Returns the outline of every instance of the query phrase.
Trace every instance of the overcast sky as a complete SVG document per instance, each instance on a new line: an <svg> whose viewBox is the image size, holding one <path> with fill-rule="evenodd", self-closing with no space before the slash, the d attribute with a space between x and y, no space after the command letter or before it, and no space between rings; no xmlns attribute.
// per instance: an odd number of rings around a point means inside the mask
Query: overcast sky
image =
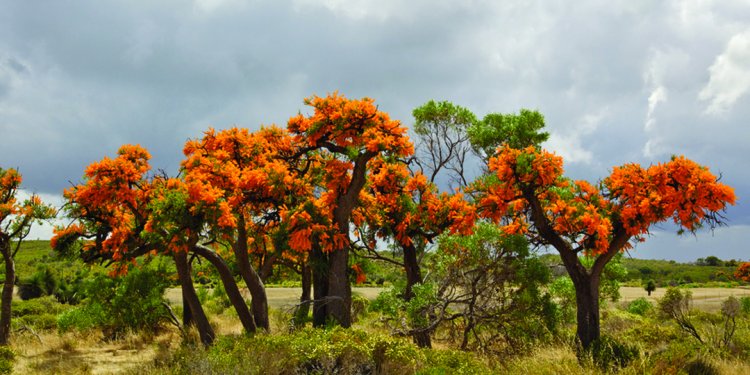
<svg viewBox="0 0 750 375"><path fill-rule="evenodd" d="M473 110L480 117L489 112L515 112L524 107L542 111L552 136L546 146L563 156L570 176L595 181L607 175L613 166L628 162L657 163L679 153L708 166L736 189L739 204L728 211L729 227L679 238L669 226L655 229L654 236L631 253L636 257L690 260L709 255L750 260L750 170L747 166L750 137L750 4L747 0L695 1L420 1L313 0L269 1L208 0L184 1L0 1L0 166L20 168L26 189L57 203L62 189L79 180L85 166L115 152L122 143L138 143L151 150L154 166L175 173L185 140L198 137L209 126L221 128L237 125L254 129L265 123L284 125L289 117L304 109L303 98L336 90L349 97L373 97L384 111L411 127L411 110L430 99L449 100Z"/></svg>

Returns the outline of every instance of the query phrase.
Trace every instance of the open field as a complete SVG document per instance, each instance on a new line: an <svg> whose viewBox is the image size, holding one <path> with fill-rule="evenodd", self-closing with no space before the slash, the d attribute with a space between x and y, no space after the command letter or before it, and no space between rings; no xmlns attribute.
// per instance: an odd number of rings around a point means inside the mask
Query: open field
<svg viewBox="0 0 750 375"><path fill-rule="evenodd" d="M269 307L276 309L291 309L295 304L299 303L299 299L301 294L301 288L291 288L271 287L266 289L269 305ZM376 287L355 287L351 289L353 294L359 294L372 301L384 289ZM182 301L180 288L169 288L166 293L166 297L172 305L179 305ZM241 291L246 299L250 298L249 292L244 287Z"/></svg>
<svg viewBox="0 0 750 375"><path fill-rule="evenodd" d="M688 290L692 293L693 303L694 307L707 311L714 312L720 310L721 303L729 297L733 296L738 298L746 296L750 297L750 288L690 288L684 290ZM622 297L621 302L626 303L642 297L647 299L655 304L664 296L667 288L658 288L648 296L648 294L643 288L637 287L621 287L620 292Z"/></svg>

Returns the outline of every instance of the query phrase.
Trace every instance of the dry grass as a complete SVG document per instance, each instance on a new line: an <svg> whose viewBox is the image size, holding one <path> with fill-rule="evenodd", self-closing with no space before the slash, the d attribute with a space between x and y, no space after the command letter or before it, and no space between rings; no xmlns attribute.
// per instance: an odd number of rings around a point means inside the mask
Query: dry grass
<svg viewBox="0 0 750 375"><path fill-rule="evenodd" d="M63 334L52 332L40 333L39 338L28 334L13 336L13 346L18 354L14 372L21 374L111 374L123 372L135 367L154 360L157 354L157 349L165 347L169 349L180 342L179 334L175 332L166 332L157 337L146 334L128 334L116 341L104 341L102 333L98 331L91 331L84 334L72 332Z"/></svg>

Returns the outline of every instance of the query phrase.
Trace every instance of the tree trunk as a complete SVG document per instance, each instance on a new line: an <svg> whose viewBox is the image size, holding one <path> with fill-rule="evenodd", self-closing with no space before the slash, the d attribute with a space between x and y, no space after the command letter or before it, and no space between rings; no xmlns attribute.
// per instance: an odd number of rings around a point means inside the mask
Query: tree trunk
<svg viewBox="0 0 750 375"><path fill-rule="evenodd" d="M211 250L200 246L194 246L194 252L210 262L218 272L225 290L229 299L236 311L246 333L254 333L256 330L256 323L249 311L244 299L230 270L225 261L217 254Z"/></svg>
<svg viewBox="0 0 750 375"><path fill-rule="evenodd" d="M255 324L266 331L270 333L270 325L268 315L268 305L266 292L263 282L249 260L247 241L248 241L244 217L240 214L238 226L238 236L234 252L241 275L251 295L251 302Z"/></svg>
<svg viewBox="0 0 750 375"><path fill-rule="evenodd" d="M302 293L300 299L300 304L295 314L295 326L301 326L307 319L310 309L311 298L312 278L312 273L309 265L306 262L301 264Z"/></svg>
<svg viewBox="0 0 750 375"><path fill-rule="evenodd" d="M202 343L207 346L212 344L215 338L215 333L210 325L193 286L192 277L190 273L190 268L187 259L187 253L183 252L174 252L174 258L179 279L181 284L183 297L187 302L190 308L191 314L198 330L200 337Z"/></svg>
<svg viewBox="0 0 750 375"><path fill-rule="evenodd" d="M327 306L327 315L335 320L341 326L347 328L351 326L351 288L348 276L348 248L333 251L329 256L329 265L328 292L329 300Z"/></svg>
<svg viewBox="0 0 750 375"><path fill-rule="evenodd" d="M405 301L410 301L414 296L413 287L418 284L422 284L422 278L420 266L417 257L417 251L415 246L412 244L408 246L402 246L404 264L406 272L407 280L404 296ZM418 347L425 348L431 348L431 337L429 331L421 331L419 332L415 332L412 336L413 341Z"/></svg>
<svg viewBox="0 0 750 375"><path fill-rule="evenodd" d="M593 341L598 340L600 336L599 301L599 278L585 275L577 282L575 277L573 280L576 291L577 317L577 336L584 350L588 349Z"/></svg>
<svg viewBox="0 0 750 375"><path fill-rule="evenodd" d="M188 303L188 298L185 297L185 293L183 288L182 293L182 300L183 310L182 317L183 327L187 327L191 326L195 324L190 307Z"/></svg>
<svg viewBox="0 0 750 375"><path fill-rule="evenodd" d="M0 239L0 251L2 254L5 264L5 281L3 286L2 295L0 303L0 345L4 346L9 344L9 339L11 324L11 307L14 287L15 275L15 267L11 252L10 240L8 237Z"/></svg>
<svg viewBox="0 0 750 375"><path fill-rule="evenodd" d="M310 264L312 273L314 298L313 305L313 327L322 327L326 325L327 311L328 283L328 262L326 256L318 246L314 246L312 253L310 255Z"/></svg>

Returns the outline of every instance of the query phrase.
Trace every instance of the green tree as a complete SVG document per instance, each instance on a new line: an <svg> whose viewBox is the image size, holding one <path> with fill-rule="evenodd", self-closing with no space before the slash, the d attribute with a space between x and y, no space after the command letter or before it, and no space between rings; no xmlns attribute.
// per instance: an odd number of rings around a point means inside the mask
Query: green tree
<svg viewBox="0 0 750 375"><path fill-rule="evenodd" d="M647 281L644 286L645 291L647 291L648 295L649 296L650 296L652 292L656 290L656 284L654 280L652 279L651 279Z"/></svg>
<svg viewBox="0 0 750 375"><path fill-rule="evenodd" d="M53 218L57 212L50 206L43 204L37 194L22 202L19 202L17 196L22 180L21 175L14 169L0 169L0 249L5 265L5 279L0 300L0 345L7 345L10 333L11 315L11 305L16 275L14 258L20 248L21 242L29 235L32 224Z"/></svg>

